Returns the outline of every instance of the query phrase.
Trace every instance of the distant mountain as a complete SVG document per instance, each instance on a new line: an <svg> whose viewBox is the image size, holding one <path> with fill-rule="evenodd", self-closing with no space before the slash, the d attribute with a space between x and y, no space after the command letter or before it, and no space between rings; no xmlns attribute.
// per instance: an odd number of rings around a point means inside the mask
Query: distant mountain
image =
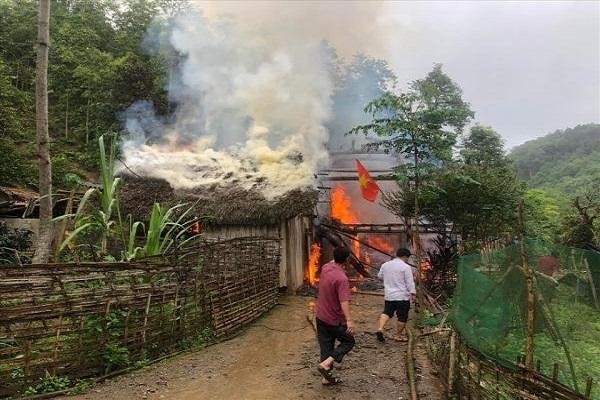
<svg viewBox="0 0 600 400"><path fill-rule="evenodd" d="M563 130L559 130L540 138L529 141L513 149L510 154L515 163L519 177L528 183L530 187L542 188L558 194L566 195L570 197L580 191L582 187L597 184L600 191L600 124L586 124Z"/></svg>

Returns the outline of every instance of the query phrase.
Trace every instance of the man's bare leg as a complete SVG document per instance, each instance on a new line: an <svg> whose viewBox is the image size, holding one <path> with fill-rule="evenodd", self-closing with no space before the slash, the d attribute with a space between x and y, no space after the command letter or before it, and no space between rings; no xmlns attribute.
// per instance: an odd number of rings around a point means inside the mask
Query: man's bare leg
<svg viewBox="0 0 600 400"><path fill-rule="evenodd" d="M318 365L321 366L321 367L327 369L325 370L330 370L333 366L334 361L333 357L330 356ZM322 384L328 384L329 382L328 380L323 377L322 380Z"/></svg>
<svg viewBox="0 0 600 400"><path fill-rule="evenodd" d="M379 320L379 324L377 333L377 337L378 341L382 342L386 341L384 337L383 332L385 325L390 318L388 315L382 313L380 316Z"/></svg>
<svg viewBox="0 0 600 400"><path fill-rule="evenodd" d="M382 332L383 332L385 325L388 321L390 318L389 316L385 314L381 314L379 320L379 325L378 330Z"/></svg>
<svg viewBox="0 0 600 400"><path fill-rule="evenodd" d="M395 338L398 340L404 341L407 340L403 335L403 333L405 329L406 323L404 322L398 321L397 324L397 332Z"/></svg>
<svg viewBox="0 0 600 400"><path fill-rule="evenodd" d="M334 362L334 358L330 356L319 364L322 367L328 370L331 369L332 366Z"/></svg>

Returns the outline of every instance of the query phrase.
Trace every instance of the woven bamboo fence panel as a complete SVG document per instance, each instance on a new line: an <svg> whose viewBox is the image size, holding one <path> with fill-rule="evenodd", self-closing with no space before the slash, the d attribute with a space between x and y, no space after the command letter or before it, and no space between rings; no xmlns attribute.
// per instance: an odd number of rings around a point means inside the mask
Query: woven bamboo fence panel
<svg viewBox="0 0 600 400"><path fill-rule="evenodd" d="M529 371L519 364L503 366L489 360L484 356L461 342L457 345L456 360L456 373L454 377L454 393L458 399L481 400L587 400L585 396L580 394L537 371ZM448 389L448 373L450 361L450 332L441 332L425 336L428 351L440 377Z"/></svg>
<svg viewBox="0 0 600 400"><path fill-rule="evenodd" d="M278 296L280 255L280 239L258 238L241 238L202 244L204 284L207 300L212 316L214 331L216 337L228 336L276 305Z"/></svg>
<svg viewBox="0 0 600 400"><path fill-rule="evenodd" d="M0 266L0 398L13 396L38 383L46 375L67 376L72 380L108 374L131 365L138 361L151 361L181 349L187 339L206 337L207 332L222 336L231 334L272 307L277 302L279 264L279 248L277 239L241 238L223 242L203 242L187 253L172 255L165 259L148 259L144 261L125 263L77 263L13 266Z"/></svg>

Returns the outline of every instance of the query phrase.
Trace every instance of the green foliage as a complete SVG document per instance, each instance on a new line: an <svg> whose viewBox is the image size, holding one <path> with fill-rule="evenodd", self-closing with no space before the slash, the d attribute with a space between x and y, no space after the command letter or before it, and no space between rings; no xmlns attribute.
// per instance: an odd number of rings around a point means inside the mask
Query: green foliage
<svg viewBox="0 0 600 400"><path fill-rule="evenodd" d="M22 253L28 250L32 244L32 233L26 230L9 228L6 223L0 221L0 265L8 263L12 264L15 263L26 263L30 262L30 259Z"/></svg>
<svg viewBox="0 0 600 400"><path fill-rule="evenodd" d="M38 394L50 393L67 389L70 387L71 383L70 379L67 377L63 377L51 375L47 370L45 376L38 385L29 387L24 394L30 396Z"/></svg>
<svg viewBox="0 0 600 400"><path fill-rule="evenodd" d="M375 147L406 156L405 173L407 178L417 183L442 161L450 160L457 136L474 115L468 104L462 100L462 91L441 69L438 63L425 79L414 81L407 92L398 94L387 92L379 98L369 103L364 110L374 118L370 123L354 127L349 134L365 134L374 133L383 139L379 142L375 143Z"/></svg>
<svg viewBox="0 0 600 400"><path fill-rule="evenodd" d="M462 149L460 153L463 161L466 165L485 166L485 165L499 167L507 164L503 141L500 135L491 128L480 125L476 125L471 128L469 135L463 140Z"/></svg>
<svg viewBox="0 0 600 400"><path fill-rule="evenodd" d="M517 181L510 162L506 157L498 134L491 129L475 126L464 140L461 153L461 158L446 164L445 168L434 170L419 192L420 213L427 221L435 226L442 234L450 225L455 233L460 234L464 244L467 248L472 245L476 247L483 241L500 237L514 228L516 220L516 208L524 190L523 185ZM401 210L408 216L414 212L415 186L403 184L401 191L387 196L386 205L392 210Z"/></svg>
<svg viewBox="0 0 600 400"><path fill-rule="evenodd" d="M152 23L164 23L165 17L185 7L187 3L170 0L140 0L118 3L111 0L53 1L50 23L51 43L49 50L49 129L51 137L54 187L59 188L67 187L72 183L66 179L66 173L75 173L81 177L94 175L96 146L91 144L106 131L118 131L121 125L119 116L134 100L145 99L155 104L159 112L168 112L168 102L164 88L168 76L166 60L161 56L148 56L141 44L145 33ZM0 151L13 157L0 159L0 184L7 185L35 184L37 180L35 149L31 148L35 141L35 48L38 2L31 0L1 0L0 5Z"/></svg>
<svg viewBox="0 0 600 400"><path fill-rule="evenodd" d="M82 379L76 381L75 385L69 388L67 393L71 396L76 395L84 394L88 392L92 387L94 383L93 380L89 379Z"/></svg>
<svg viewBox="0 0 600 400"><path fill-rule="evenodd" d="M182 339L181 346L183 349L198 350L203 348L212 341L214 337L214 333L211 328L207 326L202 331L199 335L191 338Z"/></svg>
<svg viewBox="0 0 600 400"><path fill-rule="evenodd" d="M575 196L571 202L571 207L563 220L563 230L562 239L565 244L577 247L596 246L600 245L600 197L599 184L587 187L581 195Z"/></svg>
<svg viewBox="0 0 600 400"><path fill-rule="evenodd" d="M59 219L74 217L74 222L75 228L65 239L58 249L58 255L74 240L80 235L93 231L99 235L100 239L100 250L102 255L106 255L108 238L118 233L122 233L122 226L119 209L118 198L118 190L120 183L120 178L115 177L114 166L116 151L116 141L114 137L111 141L109 153L107 156L103 135L99 139L101 177L102 189L90 188L83 196L80 201L76 214L59 217ZM92 196L96 196L99 200L100 206L96 208L91 212L85 212L88 201ZM118 218L116 221L113 214L117 214Z"/></svg>
<svg viewBox="0 0 600 400"><path fill-rule="evenodd" d="M526 231L527 236L553 243L559 243L559 238L561 218L558 199L551 193L540 189L530 189L525 193L524 200L524 215Z"/></svg>
<svg viewBox="0 0 600 400"><path fill-rule="evenodd" d="M581 193L582 189L600 180L600 124L586 124L563 130L559 130L546 136L530 141L513 149L510 156L515 162L519 177L527 182L530 187L541 188L568 197Z"/></svg>

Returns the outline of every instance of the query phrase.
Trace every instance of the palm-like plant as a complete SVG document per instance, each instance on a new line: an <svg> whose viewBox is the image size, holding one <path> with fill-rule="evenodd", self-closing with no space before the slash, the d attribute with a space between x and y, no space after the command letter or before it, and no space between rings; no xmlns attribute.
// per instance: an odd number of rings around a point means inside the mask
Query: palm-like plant
<svg viewBox="0 0 600 400"><path fill-rule="evenodd" d="M59 217L55 220L60 220L66 218L74 218L75 222L75 229L66 237L57 250L57 256L74 240L82 234L92 231L97 231L100 235L100 249L102 254L106 254L108 238L115 232L117 222L119 223L118 228L122 228L121 218L120 214L117 193L122 179L114 175L114 164L116 153L116 141L115 137L111 142L108 158L107 155L103 135L99 139L100 161L102 189L92 188L88 189L80 200L78 208L75 214L70 214ZM94 210L90 213L84 213L85 208L90 198L95 194L98 195L100 202L100 207ZM118 217L116 222L113 217L115 213ZM119 229L122 235L123 229Z"/></svg>
<svg viewBox="0 0 600 400"><path fill-rule="evenodd" d="M134 221L130 215L125 227L121 217L118 196L121 178L115 176L114 169L116 154L116 139L112 140L108 155L107 155L103 137L99 137L99 142L102 189L91 188L82 196L76 213L63 216L56 219L74 218L75 229L69 234L61 244L57 252L57 256L79 236L86 233L98 232L100 239L100 253L106 255L108 238L112 235L119 234L123 247L121 255L123 260L130 260L142 256L153 256L167 253L176 245L183 245L195 237L193 236L185 240L181 239L196 219L188 217L194 206L189 207L184 211L178 214L177 210L186 206L186 204L179 204L169 208L163 207L158 203L154 204L147 229L141 221ZM98 195L100 206L89 213L85 212L88 201L94 195ZM139 230L145 234L144 246L135 246Z"/></svg>
<svg viewBox="0 0 600 400"><path fill-rule="evenodd" d="M189 207L184 211L174 220L177 210L188 204L179 204L170 208L162 207L159 203L155 203L151 215L146 234L144 246L129 252L129 254L145 256L154 256L168 253L176 244L182 245L193 239L194 235L182 241L182 237L188 230L195 221L195 219L186 218L190 213L194 206ZM136 226L133 230L137 230Z"/></svg>

